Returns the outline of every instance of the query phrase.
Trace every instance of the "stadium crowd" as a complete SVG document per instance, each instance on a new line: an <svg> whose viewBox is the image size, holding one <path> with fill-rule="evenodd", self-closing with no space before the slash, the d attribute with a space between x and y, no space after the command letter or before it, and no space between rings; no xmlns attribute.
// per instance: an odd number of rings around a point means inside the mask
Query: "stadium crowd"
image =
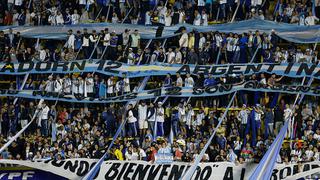
<svg viewBox="0 0 320 180"><path fill-rule="evenodd" d="M84 23L93 21L98 22L126 23L152 25L162 25L169 26L184 23L207 26L210 21L230 22L233 18L238 21L253 18L259 18L278 22L293 23L303 25L314 25L314 21L320 16L320 2L315 0L315 15L310 14L313 4L312 0L283 0L279 1L257 0L190 0L186 1L180 0L162 0L158 1L154 0L128 0L109 1L97 0L53 0L49 1L35 0L10 0L4 1L0 4L0 25L64 25Z"/></svg>
<svg viewBox="0 0 320 180"><path fill-rule="evenodd" d="M190 101L184 98L170 99L166 102L149 100L126 106L122 103L114 103L106 105L87 105L63 103L45 102L37 107L35 101L20 100L17 104L13 105L13 98L3 99L1 106L1 146L21 129L27 125L35 113L35 120L17 141L1 154L1 158L20 159L39 159L54 158L59 159L83 157L100 158L109 146L113 136L122 122L126 122L119 137L115 142L109 154L109 159L154 161L156 153L173 153L174 160L190 162L195 159L220 120L230 96L226 95L217 97L195 98ZM289 95L282 95L279 102L272 105L272 98L278 97L278 93L270 93L263 95L258 95L254 92L245 91L238 94L232 108L229 112L217 130L217 134L203 158L204 162L228 161L237 163L250 162L258 162L271 144L285 121L290 114L294 113L293 133L287 137L288 143L284 144L278 162L305 162L313 160L319 160L320 123L319 118L320 108L317 100L307 97L305 105L291 107L292 99ZM68 76L62 77L49 75L48 80L36 87L46 92L71 94L90 97L111 96L132 92L138 85L139 79L130 81L125 76L118 81L112 77L107 78L107 85L101 85L106 81L100 80L98 76L89 73L70 80ZM289 82L281 77L271 76L263 74L244 77L230 77L215 79L210 74L203 77L176 74L176 76L168 76L164 79L153 79L146 89L158 87L152 83L162 81L159 86L169 87L174 86L194 87L198 86L205 87L217 84L240 83L246 80L258 81L268 86ZM117 86L123 82L123 91L117 91ZM78 84L82 84L83 89L79 91ZM105 86L102 92L100 88ZM36 113L38 107L39 113Z"/></svg>
<svg viewBox="0 0 320 180"><path fill-rule="evenodd" d="M0 148L19 131L33 121L22 135L0 154L0 159L35 160L43 159L92 158L101 158L108 148L119 126L123 124L120 135L115 141L106 159L117 160L142 160L156 162L158 154L172 154L174 161L193 162L197 157L222 118L222 123L201 162L214 162L227 161L237 163L253 162L258 163L266 152L288 117L293 115L294 119L276 162L285 164L301 162L320 161L320 113L319 98L306 96L302 104L293 106L292 95L241 91L237 95L232 107L224 119L223 114L231 95L190 99L184 98L146 100L140 101L136 104L115 103L105 104L89 104L46 101L38 105L36 100L18 99L17 104L14 97L0 98ZM200 33L195 30L181 29L181 35L167 39L166 44L158 39L149 45L141 38L138 30L128 28L120 35L106 28L100 32L83 29L76 32L69 30L66 42L51 40L34 40L21 37L20 33L9 29L9 33L0 32L0 61L6 63L38 61L46 62L69 61L84 59L105 59L122 62L129 65L152 64L159 62L174 64L198 64L255 63L305 62L319 64L319 54L317 49L310 45L302 46L287 42L279 38L273 30L269 34L256 31L249 31L242 34L218 32ZM155 2L130 0L108 1L105 7L101 6L100 1L84 0L54 0L50 1L32 0L9 0L0 3L0 25L28 25L32 26L77 24L91 21L104 22L170 26L183 23L206 26L211 22L230 22L233 18L237 21L255 18L302 25L314 25L319 22L320 4L319 0L315 1L316 15L312 14L312 0L282 0L278 5L273 1L253 0L249 1L203 0L194 1L172 0ZM106 98L136 92L141 84L141 78L128 78L125 73L120 77L107 76L93 73L71 74L30 75L24 89L84 97ZM175 86L188 88L230 84L240 84L246 81L256 81L267 87L279 84L297 84L301 80L262 73L248 76L228 76L214 79L212 74L197 75L187 74L168 75L164 77L151 77L146 89ZM10 87L1 86L14 91L17 82L11 78ZM4 74L3 79L9 77Z"/></svg>
<svg viewBox="0 0 320 180"><path fill-rule="evenodd" d="M45 62L72 61L80 59L106 59L121 62L129 65L152 64L159 62L174 64L214 64L260 62L274 63L299 62L318 63L319 59L319 54L317 49L312 46L302 49L298 44L288 43L278 37L273 30L269 34L256 31L255 32L249 31L243 34L214 32L204 33L200 33L195 30L188 33L186 28L181 29L181 36L170 38L166 41L159 40L153 41L150 45L141 39L138 29L131 32L128 28L123 33L118 35L113 32L109 32L107 27L99 33L94 30L90 33L85 29L82 31L73 32L69 29L67 42L42 41L41 43L28 39L22 38L19 32L15 33L10 29L8 35L0 30L0 57L2 62L8 63L38 61Z"/></svg>

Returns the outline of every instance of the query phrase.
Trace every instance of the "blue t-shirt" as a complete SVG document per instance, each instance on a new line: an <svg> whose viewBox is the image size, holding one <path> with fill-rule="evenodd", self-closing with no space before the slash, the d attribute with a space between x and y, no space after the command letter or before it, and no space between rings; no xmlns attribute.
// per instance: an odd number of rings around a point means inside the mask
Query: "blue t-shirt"
<svg viewBox="0 0 320 180"><path fill-rule="evenodd" d="M215 85L216 83L214 78L206 78L204 81L204 86L206 87Z"/></svg>

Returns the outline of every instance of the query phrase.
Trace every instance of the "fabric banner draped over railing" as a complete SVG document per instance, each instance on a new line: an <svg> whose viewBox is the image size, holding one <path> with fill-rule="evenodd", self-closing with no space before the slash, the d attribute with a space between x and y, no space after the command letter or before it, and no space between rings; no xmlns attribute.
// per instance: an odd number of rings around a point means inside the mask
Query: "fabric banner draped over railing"
<svg viewBox="0 0 320 180"><path fill-rule="evenodd" d="M241 33L251 31L260 30L258 31L269 33L273 29L279 37L294 43L315 43L320 41L320 39L316 38L320 36L320 25L310 26L301 26L294 24L279 23L271 21L262 20L258 19L249 20L231 23L211 25L207 26L197 26L186 24L179 25L168 27L164 27L163 33L161 38L167 38L177 36L176 31L182 26L186 27L188 31L196 30L200 32L208 32L212 31ZM82 30L87 27L89 33L93 29L99 32L105 28L109 28L109 32L115 31L118 35L119 34L123 33L125 29L138 29L143 39L155 39L156 31L158 27L152 26L148 26L128 24L93 23L95 24L64 25L66 26L6 26L0 27L0 30L5 30L6 33L10 27L15 31L19 31L23 37L29 38L52 39L67 39L67 30L72 29L74 33L78 30Z"/></svg>
<svg viewBox="0 0 320 180"><path fill-rule="evenodd" d="M174 162L170 164L159 164L143 161L103 161L100 170L95 179L130 179L153 180L159 179L164 180L178 180L184 172L185 173L190 168L191 164L184 162ZM14 164L37 169L54 174L67 179L81 179L84 175L90 171L90 170L98 160L97 159L75 158L74 159L56 160L34 161L30 161L8 160L4 159L0 160L2 166ZM237 164L229 162L216 162L214 163L201 163L197 166L197 170L190 179L195 180L201 179L230 180L239 180L248 179L257 165L256 163L251 163ZM312 162L297 164L277 164L273 169L272 179L284 179L296 176L302 174L306 176L317 173L320 169L318 160L314 162Z"/></svg>
<svg viewBox="0 0 320 180"><path fill-rule="evenodd" d="M0 75L20 75L29 73L32 74L55 73L67 74L72 73L96 72L112 76L121 76L125 75L130 78L134 77L157 76L179 73L184 74L188 73L197 75L200 74L212 74L213 77L235 76L241 74L248 75L265 72L264 73L274 74L296 78L303 77L312 77L318 79L320 78L320 65L308 63L292 63L270 64L232 64L210 65L177 65L179 64L172 65L163 63L159 63L152 65L146 65L132 66L118 62L101 60L94 60L90 61L84 60L79 61L61 62L28 62L16 64L12 63L0 63Z"/></svg>
<svg viewBox="0 0 320 180"><path fill-rule="evenodd" d="M239 85L217 85L204 88L200 87L198 88L176 87L161 88L157 89L148 90L144 90L140 92L132 93L121 96L102 98L92 98L80 96L57 94L59 93L50 93L42 91L22 90L23 91L4 90L0 90L0 97L5 97L9 96L33 99L56 100L67 102L95 103L102 103L121 102L133 100L138 100L151 99L159 97L202 97L217 96L229 94L234 92L243 90L247 91L258 92L276 92L292 94L297 94L299 93L312 96L320 96L320 86L311 87L309 86L278 85L270 87L264 87L265 85L253 81L249 81Z"/></svg>

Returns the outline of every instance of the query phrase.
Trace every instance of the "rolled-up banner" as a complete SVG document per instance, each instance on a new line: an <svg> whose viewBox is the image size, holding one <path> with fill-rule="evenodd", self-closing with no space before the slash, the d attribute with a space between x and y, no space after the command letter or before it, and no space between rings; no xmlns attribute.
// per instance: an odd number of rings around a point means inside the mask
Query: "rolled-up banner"
<svg viewBox="0 0 320 180"><path fill-rule="evenodd" d="M248 91L273 92L277 92L291 94L301 94L313 96L320 96L320 86L304 86L284 85L280 84L269 87L254 81L249 81L239 85L217 85L206 87L193 88L183 87L172 87L162 88L150 90L144 90L140 92L136 92L127 94L121 96L109 97L103 98L85 97L81 95L68 95L60 94L52 92L41 91L25 90L20 91L10 90L0 90L0 97L9 97L9 96L22 98L37 99L52 100L56 101L57 100L65 102L97 103L126 102L124 101L151 99L159 97L202 97L217 96L229 94L236 91Z"/></svg>

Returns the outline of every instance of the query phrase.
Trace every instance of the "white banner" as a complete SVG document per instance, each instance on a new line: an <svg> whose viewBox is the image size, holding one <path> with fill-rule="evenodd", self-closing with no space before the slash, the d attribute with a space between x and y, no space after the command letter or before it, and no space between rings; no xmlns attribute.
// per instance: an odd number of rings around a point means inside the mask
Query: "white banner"
<svg viewBox="0 0 320 180"><path fill-rule="evenodd" d="M112 180L117 179L134 179L153 180L157 179L170 180L179 180L185 172L190 168L190 164L182 162L175 162L171 164L154 164L143 161L106 161L102 163L100 170L97 175L96 179L108 179ZM89 159L82 158L78 159L71 159L59 161L53 160L33 162L31 161L5 160L0 160L0 164L15 164L29 167L49 172L70 179L79 179L89 172L89 169L92 168L97 161L96 159ZM213 180L211 179L220 180L243 180L249 177L257 165L254 163L250 163L238 165L227 162L219 162L215 163L200 163L192 178L192 179ZM276 180L288 178L302 173L306 176L320 171L320 163L318 162L303 163L302 165L294 164L287 165L281 164L277 164L274 169L271 179Z"/></svg>

